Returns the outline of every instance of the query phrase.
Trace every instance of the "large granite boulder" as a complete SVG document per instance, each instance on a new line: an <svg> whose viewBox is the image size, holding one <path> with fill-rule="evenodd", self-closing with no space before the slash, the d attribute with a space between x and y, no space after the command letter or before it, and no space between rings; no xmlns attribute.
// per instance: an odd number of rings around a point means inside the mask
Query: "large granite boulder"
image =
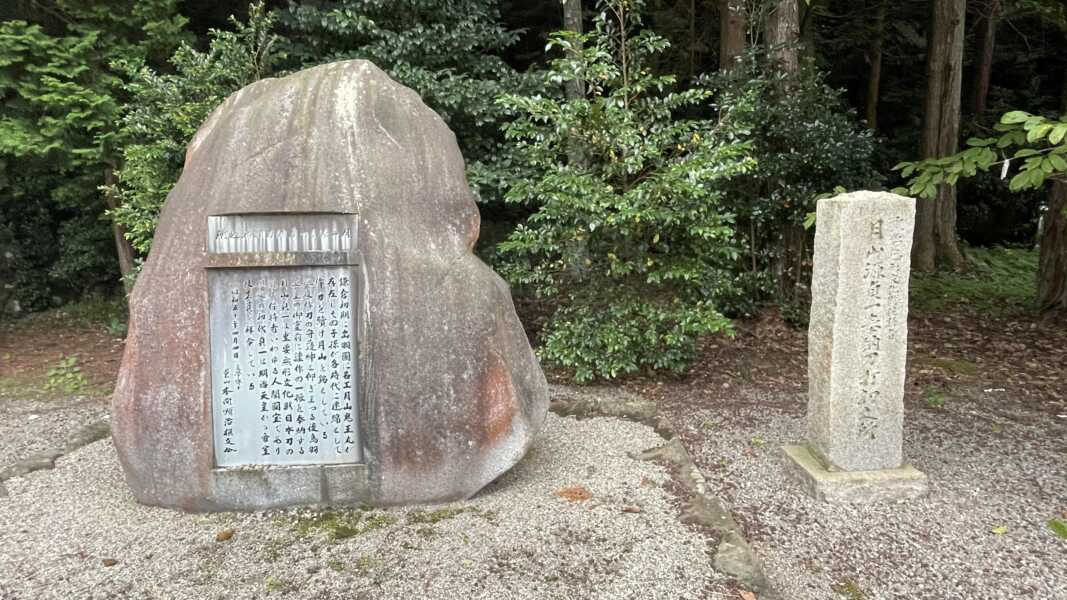
<svg viewBox="0 0 1067 600"><path fill-rule="evenodd" d="M439 502L471 496L521 459L545 419L548 402L547 384L514 310L507 284L471 252L479 233L480 216L465 177L463 160L452 131L413 91L397 83L368 61L346 61L315 67L283 78L259 81L230 96L203 125L188 148L184 172L163 208L153 247L131 296L129 338L112 406L113 438L129 484L139 501L191 510L252 509L299 504L354 503L389 504ZM358 448L338 447L333 459L289 464L283 455L222 465L221 447L242 423L220 422L221 366L213 367L212 328L227 329L232 319L235 345L242 323L213 304L213 268L262 266L271 278L271 265L316 265L317 257L357 257L335 263L352 274L354 359ZM352 218L351 244L332 254L281 253L274 247L232 255L209 239L209 219L245 219L249 222L296 223L326 219Z"/></svg>

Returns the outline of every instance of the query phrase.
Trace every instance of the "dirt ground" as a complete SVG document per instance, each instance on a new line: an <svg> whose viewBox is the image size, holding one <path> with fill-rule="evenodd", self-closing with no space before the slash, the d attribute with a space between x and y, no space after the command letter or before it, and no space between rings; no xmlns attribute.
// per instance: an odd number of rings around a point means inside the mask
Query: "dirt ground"
<svg viewBox="0 0 1067 600"><path fill-rule="evenodd" d="M690 374L680 378L633 377L616 385L655 402L706 477L711 490L731 506L745 534L765 561L769 576L791 598L913 598L936 590L940 598L1054 597L1065 589L1044 574L1067 555L1067 542L1050 535L1043 519L1067 516L1067 434L1067 325L1044 322L1034 314L1021 312L992 315L958 307L935 314L914 314L909 320L909 359L907 368L905 454L930 473L934 491L925 503L909 509L880 508L868 513L826 513L795 495L781 495L773 453L779 444L801 441L806 400L806 332L782 321L772 310L757 319L736 323L736 336L707 339ZM9 409L1 412L23 418L19 403L32 400L37 414L41 402L72 403L104 412L121 360L124 340L113 328L47 314L0 327L0 400ZM72 357L83 378L73 393L56 388L54 368ZM950 589L955 571L942 572L942 563L964 572L979 568L996 583L971 589L964 574ZM930 552L932 566L916 566L914 553L893 544L912 539L905 528L922 531L918 555ZM893 523L875 541L862 541L867 518ZM968 511L960 498L981 492L983 510ZM968 478L981 478L986 468L998 474L977 488L968 487ZM1038 472L1019 484L1010 475L1017 466ZM999 571L1005 556L1021 556L1021 567ZM943 525L958 529L949 540L932 533ZM868 556L879 548L894 548L895 558ZM997 533L975 540L976 525ZM840 518L843 523L824 532L824 520ZM1000 547L1011 539L1010 555ZM897 571L908 579L894 580Z"/></svg>

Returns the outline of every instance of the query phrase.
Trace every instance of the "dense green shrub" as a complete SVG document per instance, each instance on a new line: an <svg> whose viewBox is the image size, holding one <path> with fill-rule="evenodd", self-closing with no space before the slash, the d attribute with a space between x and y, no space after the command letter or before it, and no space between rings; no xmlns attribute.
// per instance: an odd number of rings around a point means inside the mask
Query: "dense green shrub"
<svg viewBox="0 0 1067 600"><path fill-rule="evenodd" d="M612 377L645 369L685 370L694 353L698 335L729 329L729 321L716 309L715 298L732 280L728 268L736 259L731 215L724 207L716 185L746 172L754 165L747 157L745 144L720 141L712 121L684 116L709 102L710 92L699 87L674 92L675 77L651 74L647 61L666 47L666 42L649 30L640 30L639 1L602 2L594 30L582 36L564 31L553 35L549 47L563 51L565 57L553 60L545 82L551 88L576 79L585 85L586 96L570 100L541 95L505 95L500 102L517 116L505 129L532 177L513 180L506 200L531 207L535 212L500 245L506 261L501 269L511 281L550 301L556 307L544 330L540 355L550 363L573 371L576 381Z"/></svg>
<svg viewBox="0 0 1067 600"><path fill-rule="evenodd" d="M861 127L853 111L847 108L838 92L824 84L822 75L810 65L802 66L800 72L792 76L785 74L758 48L753 50L731 71L708 78L708 83L716 90L715 103L718 110L719 135L726 139L747 144L759 167L735 175L720 185L727 200L726 209L736 214L738 241L744 249L743 259L737 265L739 282L748 289L737 297L739 304L731 308L743 313L751 312L751 302L773 293L775 264L788 249L782 238L788 228L796 230L814 210L817 198L832 193L862 189L877 189L882 183L874 164L875 141L869 131ZM807 281L811 274L799 273L799 280Z"/></svg>
<svg viewBox="0 0 1067 600"><path fill-rule="evenodd" d="M130 77L126 89L132 98L124 113L122 135L128 142L123 149L123 167L118 173L119 184L111 191L121 199L121 205L111 212L112 217L126 228L127 237L139 253L148 254L160 212L168 193L179 178L184 162L186 147L202 123L225 98L238 89L271 73L279 57L276 51L278 37L273 31L276 17L260 3L252 5L247 24L233 19L234 31L211 31L209 49L201 52L184 43L170 59L174 72L160 73L141 62L131 61L123 65Z"/></svg>
<svg viewBox="0 0 1067 600"><path fill-rule="evenodd" d="M468 179L482 202L499 202L512 161L509 148L500 135L505 110L494 100L503 93L527 93L537 90L538 77L516 71L501 56L518 41L519 33L503 27L498 0L338 0L294 3L280 15L290 42L288 52L301 67L339 60L358 58L372 61L399 82L418 92L425 103L439 113L455 133L467 164Z"/></svg>

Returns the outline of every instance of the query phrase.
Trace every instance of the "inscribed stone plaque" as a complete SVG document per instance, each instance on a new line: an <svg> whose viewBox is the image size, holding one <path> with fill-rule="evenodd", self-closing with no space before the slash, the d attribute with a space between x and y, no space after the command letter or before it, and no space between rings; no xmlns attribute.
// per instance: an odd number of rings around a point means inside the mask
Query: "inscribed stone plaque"
<svg viewBox="0 0 1067 600"><path fill-rule="evenodd" d="M358 381L353 300L356 287L350 265L265 266L262 258L309 253L343 253L352 249L353 215L315 214L291 215L265 215L209 216L208 253L238 255L224 268L209 269L208 275L215 457L217 466L355 463L362 459L356 416Z"/></svg>
<svg viewBox="0 0 1067 600"><path fill-rule="evenodd" d="M845 470L891 469L902 465L903 394L906 358L908 283L915 200L888 193L859 192L819 201L813 271L811 316L809 326L809 441L813 450L834 467Z"/></svg>

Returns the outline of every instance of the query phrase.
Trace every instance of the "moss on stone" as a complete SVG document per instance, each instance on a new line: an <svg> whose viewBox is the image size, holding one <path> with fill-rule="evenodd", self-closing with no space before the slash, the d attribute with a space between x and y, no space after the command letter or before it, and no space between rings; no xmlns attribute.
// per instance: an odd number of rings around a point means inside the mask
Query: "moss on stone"
<svg viewBox="0 0 1067 600"><path fill-rule="evenodd" d="M355 537L376 530L385 528L397 523L398 518L385 512L378 513L365 511L358 509L332 510L310 515L296 517L292 522L293 528L299 536L307 536L317 532L323 532L328 539L335 541Z"/></svg>

